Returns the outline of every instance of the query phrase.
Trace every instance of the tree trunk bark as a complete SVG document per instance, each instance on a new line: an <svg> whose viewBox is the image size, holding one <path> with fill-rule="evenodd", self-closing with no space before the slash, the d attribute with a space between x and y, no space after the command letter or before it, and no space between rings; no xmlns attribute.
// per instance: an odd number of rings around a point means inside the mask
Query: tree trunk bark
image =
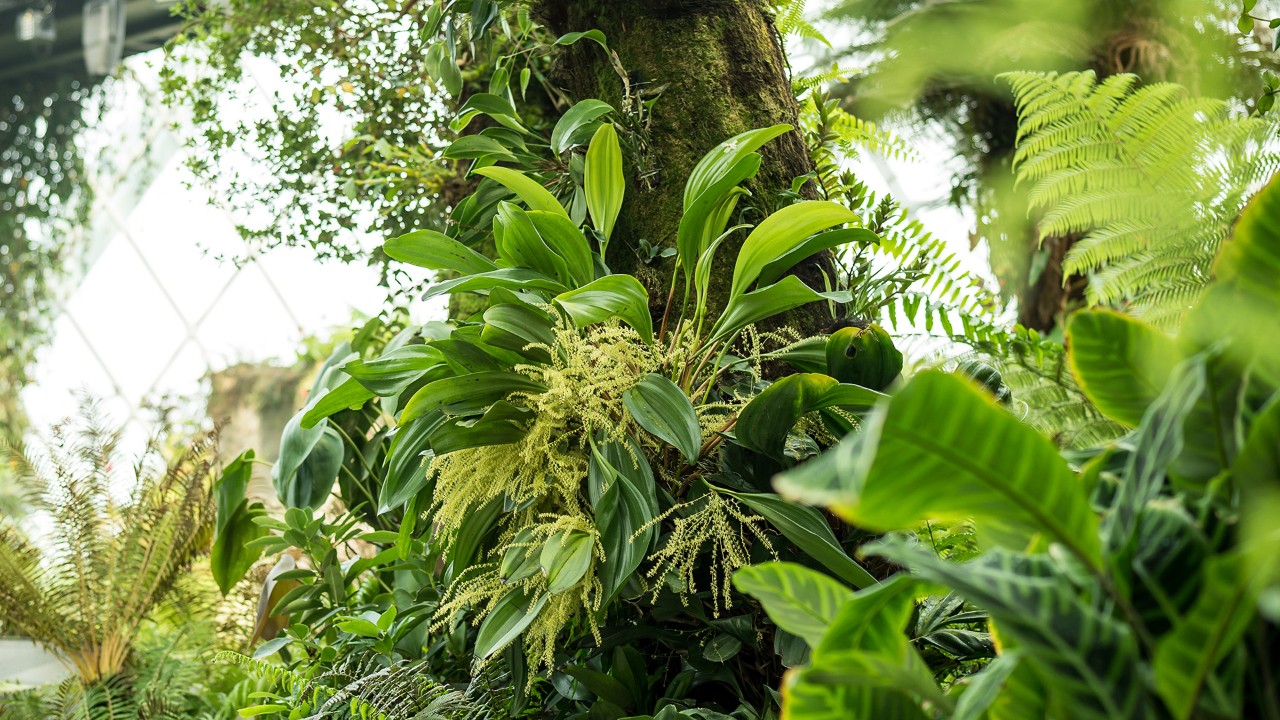
<svg viewBox="0 0 1280 720"><path fill-rule="evenodd" d="M698 160L719 143L744 131L781 123L797 126L798 106L790 84L786 60L767 5L760 0L544 0L537 7L547 25L556 33L601 29L627 76L625 84L602 47L585 40L568 48L553 75L575 101L594 96L622 111L631 106L623 92L628 84L633 94L657 94L645 127L635 131L629 145L627 198L612 237L607 260L612 270L636 275L649 291L652 313L659 318L665 306L675 261L669 257L647 265L640 251L640 239L661 247L673 247L682 212L685 181ZM777 193L790 189L793 179L814 169L799 131L791 131L765 145L761 151L764 159L758 176L748 187L753 195L738 202L750 222L757 223L773 210ZM745 234L741 233L720 247L717 262L710 293L711 317L723 309L730 280L730 268ZM802 331L816 330L825 318L825 308L820 303L789 314L784 321ZM822 270L833 264L829 253L799 265L794 272L814 288L823 289Z"/></svg>

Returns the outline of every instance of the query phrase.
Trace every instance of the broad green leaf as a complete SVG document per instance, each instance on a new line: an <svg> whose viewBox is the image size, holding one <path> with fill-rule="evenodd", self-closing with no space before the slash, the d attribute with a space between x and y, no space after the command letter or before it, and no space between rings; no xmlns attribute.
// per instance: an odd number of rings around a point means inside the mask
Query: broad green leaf
<svg viewBox="0 0 1280 720"><path fill-rule="evenodd" d="M492 261L454 239L437 232L429 230L418 230L386 241L383 248L387 255L393 259L427 269L451 271L467 275L494 270L498 268Z"/></svg>
<svg viewBox="0 0 1280 720"><path fill-rule="evenodd" d="M478 659L486 659L512 642L534 621L545 606L551 595L544 593L533 599L522 589L517 588L510 591L497 602L481 624L476 639L474 654Z"/></svg>
<svg viewBox="0 0 1280 720"><path fill-rule="evenodd" d="M1207 563L1199 597L1190 609L1158 643L1153 663L1156 689L1175 719L1184 720L1192 717L1201 696L1213 688L1215 671L1230 652L1237 648L1245 633L1256 617L1256 602L1264 586L1274 579L1276 566L1274 548L1270 552L1251 554L1241 552L1213 557ZM1225 689L1219 688L1215 695L1221 695Z"/></svg>
<svg viewBox="0 0 1280 720"><path fill-rule="evenodd" d="M1018 420L970 382L942 372L928 370L919 374L867 417L859 434L845 440L824 456L780 476L774 483L783 495L805 499L810 487L840 515L855 525L873 531L913 529L926 519L975 519L980 531L1004 546L1019 550L1058 542L1094 568L1101 565L1098 523L1082 486L1049 440Z"/></svg>
<svg viewBox="0 0 1280 720"><path fill-rule="evenodd" d="M691 464L697 461L701 444L701 431L697 415L688 396L674 383L664 376L651 373L642 378L635 386L625 392L623 398L624 406L641 427L653 435L677 448Z"/></svg>
<svg viewBox="0 0 1280 720"><path fill-rule="evenodd" d="M500 268L502 269L452 279L432 285L424 295L424 300L443 294L466 292L486 293L495 288L501 288L513 291L546 291L554 294L564 292L568 289L561 283L541 273L524 268Z"/></svg>
<svg viewBox="0 0 1280 720"><path fill-rule="evenodd" d="M683 205L686 211L705 191L719 180L744 158L757 150L767 142L793 129L790 125L780 124L769 127L751 130L732 137L711 150L700 160L691 172L686 183L683 199Z"/></svg>
<svg viewBox="0 0 1280 720"><path fill-rule="evenodd" d="M211 550L210 564L213 577L224 597L238 583L261 556L263 551L261 547L248 544L270 533L266 528L255 523L253 519L266 513L260 503L250 504L247 499L241 499L238 504L225 519L219 514L219 526Z"/></svg>
<svg viewBox="0 0 1280 720"><path fill-rule="evenodd" d="M491 306L484 314L485 325L480 336L486 343L518 352L538 362L549 362L551 358L550 351L555 341L552 321L544 311L523 303L505 303Z"/></svg>
<svg viewBox="0 0 1280 720"><path fill-rule="evenodd" d="M859 216L842 205L828 201L804 201L783 208L766 218L748 235L739 251L734 270L730 293L731 300L745 293L761 274L767 266L803 246L810 236L818 232L846 222L859 222Z"/></svg>
<svg viewBox="0 0 1280 720"><path fill-rule="evenodd" d="M428 436L445 421L443 414L435 411L410 422L401 421L393 437L387 456L387 470L385 478L379 489L378 513L386 513L403 505L416 495L428 484L425 461L421 454L428 451Z"/></svg>
<svg viewBox="0 0 1280 720"><path fill-rule="evenodd" d="M521 374L507 371L486 371L440 379L425 385L409 400L401 414L400 422L404 424L435 410L462 410L476 412L513 392L544 392L545 387Z"/></svg>
<svg viewBox="0 0 1280 720"><path fill-rule="evenodd" d="M323 393L312 402L301 419L301 427L305 429L311 429L327 417L344 410L357 408L375 396L374 392L365 387L357 380L353 378L348 378L336 387Z"/></svg>
<svg viewBox="0 0 1280 720"><path fill-rule="evenodd" d="M570 317L579 329L615 317L619 318L637 331L646 343L653 343L652 317L649 312L647 292L639 281L631 275L607 275L579 288L560 293L554 300Z"/></svg>
<svg viewBox="0 0 1280 720"><path fill-rule="evenodd" d="M564 215L567 219L568 213L556 198L541 185L521 172L508 168L496 166L475 169L472 173L491 178L513 192L525 202L529 209Z"/></svg>
<svg viewBox="0 0 1280 720"><path fill-rule="evenodd" d="M596 132L591 141L586 154L584 170L584 187L587 205L594 227L601 236L601 255L603 255L622 205L625 191L625 180L623 175L621 151L616 130L612 124L604 123Z"/></svg>
<svg viewBox="0 0 1280 720"><path fill-rule="evenodd" d="M338 629L342 631L365 637L376 638L381 634L379 627L374 623L366 619L357 617L337 622Z"/></svg>
<svg viewBox="0 0 1280 720"><path fill-rule="evenodd" d="M813 508L786 501L777 495L765 493L739 493L717 488L718 492L734 497L762 516L800 549L840 578L857 588L865 588L875 584L876 580L843 550L823 515Z"/></svg>
<svg viewBox="0 0 1280 720"><path fill-rule="evenodd" d="M539 571L540 565L540 547L535 547L533 532L530 528L523 528L516 534L511 543L504 551L499 567L499 578L505 584L511 584L531 576Z"/></svg>
<svg viewBox="0 0 1280 720"><path fill-rule="evenodd" d="M750 401L740 414L734 432L736 439L750 449L782 459L786 436L801 417L813 411L834 406L862 409L870 408L888 396L856 385L840 383L827 375L815 373L801 373L783 378L770 386Z"/></svg>
<svg viewBox="0 0 1280 720"><path fill-rule="evenodd" d="M474 135L465 135L457 139L444 149L442 156L449 159L475 159L486 161L486 164L494 162L518 162L518 158L500 141L492 137L478 134Z"/></svg>
<svg viewBox="0 0 1280 720"><path fill-rule="evenodd" d="M586 238L578 227L564 215L539 211L529 211L528 216L545 243L564 260L569 272L573 288L584 285L594 280L594 262L591 249Z"/></svg>
<svg viewBox="0 0 1280 720"><path fill-rule="evenodd" d="M322 431L318 440L303 460L289 476L273 473L273 481L279 498L286 507L319 509L327 500L339 473L344 457L344 443L337 431L327 424L318 426ZM276 468L282 467L278 462Z"/></svg>
<svg viewBox="0 0 1280 720"><path fill-rule="evenodd" d="M582 144L588 140L592 127L598 118L613 111L613 107L604 101L592 98L588 98L575 103L557 122L552 133L550 146L554 154L559 155L573 146Z"/></svg>
<svg viewBox="0 0 1280 720"><path fill-rule="evenodd" d="M472 565L483 543L493 532L497 518L503 508L504 497L500 495L479 506L472 506L452 540L445 559L446 565L445 579L447 584Z"/></svg>
<svg viewBox="0 0 1280 720"><path fill-rule="evenodd" d="M582 531L559 532L549 537L543 546L539 559L540 568L547 579L548 593L558 594L571 588L583 577L590 566L595 545L594 537Z"/></svg>
<svg viewBox="0 0 1280 720"><path fill-rule="evenodd" d="M829 300L839 303L850 302L850 293L842 291L820 292L811 289L795 276L787 276L777 283L733 298L729 302L725 311L712 328L710 340L715 341L727 338L749 325L779 314L816 301Z"/></svg>
<svg viewBox="0 0 1280 720"><path fill-rule="evenodd" d="M853 598L853 592L828 576L795 563L783 562L769 562L740 568L734 575L733 582L737 590L754 597L761 603L771 620L781 628L802 638L812 647L818 647L829 626L845 604Z"/></svg>
<svg viewBox="0 0 1280 720"><path fill-rule="evenodd" d="M743 157L690 203L686 205L677 232L677 258L687 275L705 256L713 238L722 234L725 224L725 209L736 205L738 195L745 191L737 188L739 184L756 175L763 159L758 153L749 153Z"/></svg>
<svg viewBox="0 0 1280 720"><path fill-rule="evenodd" d="M565 259L551 247L538 231L526 211L510 203L500 201L494 221L494 238L500 260L503 265L528 268L553 278L566 287L571 287L578 284Z"/></svg>
<svg viewBox="0 0 1280 720"><path fill-rule="evenodd" d="M940 708L949 709L950 700L941 693L930 672L909 640L905 631L914 611L914 583L910 578L900 576L857 593L842 606L813 652L808 669L801 674L800 682L831 686L855 685L863 687L864 692L904 692Z"/></svg>
<svg viewBox="0 0 1280 720"><path fill-rule="evenodd" d="M555 45L572 45L583 39L588 39L594 41L603 48L607 50L608 48L605 35L599 30L589 30L566 33L555 40Z"/></svg>
<svg viewBox="0 0 1280 720"><path fill-rule="evenodd" d="M1107 416L1130 427L1136 426L1146 410L1161 392L1180 356L1177 344L1162 332L1138 320L1104 309L1091 309L1073 313L1068 322L1066 343L1070 350L1068 357L1074 374L1082 389L1092 402Z"/></svg>
<svg viewBox="0 0 1280 720"><path fill-rule="evenodd" d="M1154 709L1144 683L1133 681L1143 673L1136 640L1129 626L1083 602L1069 579L1061 575L1059 564L1047 554L1020 555L997 549L965 564L951 563L926 550L906 546L902 541L883 541L867 551L904 566L923 579L954 589L958 594L987 611L1000 633L1018 647L1043 678L1052 678L1049 716L1088 720L1114 720L1122 718L1155 718Z"/></svg>
<svg viewBox="0 0 1280 720"><path fill-rule="evenodd" d="M249 449L242 453L224 467L214 488L217 511L217 526L219 531L231 517L241 501L245 499L245 493L251 478L256 451Z"/></svg>
<svg viewBox="0 0 1280 720"><path fill-rule="evenodd" d="M438 349L427 345L417 344L397 348L373 360L354 360L343 366L342 370L349 375L360 385L369 391L383 397L396 395L423 376L429 369L443 364L442 355ZM330 396L343 387L330 392Z"/></svg>
<svg viewBox="0 0 1280 720"><path fill-rule="evenodd" d="M758 280L759 285L771 284L782 277L800 262L822 251L854 243L863 244L879 244L880 238L873 231L863 228L847 228L817 234L802 242L793 249L765 266L760 273Z"/></svg>
<svg viewBox="0 0 1280 720"><path fill-rule="evenodd" d="M636 454L634 458L621 444L610 442L592 450L588 474L589 489L604 558L598 565L596 573L603 587L604 603L607 605L644 560L658 530L651 522L659 512L654 480L647 462L632 440L628 440ZM636 466L637 458L642 465Z"/></svg>
<svg viewBox="0 0 1280 720"><path fill-rule="evenodd" d="M480 418L460 418L446 421L431 432L429 440L431 448L436 455L442 455L464 449L483 446L509 444L517 441L527 434L526 424L533 416L532 412L515 406L503 400L499 400L491 405Z"/></svg>
<svg viewBox="0 0 1280 720"><path fill-rule="evenodd" d="M528 132L520 122L520 117L512 104L505 98L489 93L476 93L468 98L449 125L454 132L462 132L477 115L484 114L489 116L502 125L522 133Z"/></svg>

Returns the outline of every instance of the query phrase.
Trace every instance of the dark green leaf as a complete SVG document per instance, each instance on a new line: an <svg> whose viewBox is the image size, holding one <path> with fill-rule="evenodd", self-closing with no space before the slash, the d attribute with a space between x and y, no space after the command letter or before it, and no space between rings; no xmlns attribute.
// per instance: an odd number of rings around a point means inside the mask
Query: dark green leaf
<svg viewBox="0 0 1280 720"><path fill-rule="evenodd" d="M701 432L698 417L688 397L678 386L665 376L651 373L642 378L635 386L624 393L623 400L626 409L642 428L678 449L691 464L697 461L701 443Z"/></svg>

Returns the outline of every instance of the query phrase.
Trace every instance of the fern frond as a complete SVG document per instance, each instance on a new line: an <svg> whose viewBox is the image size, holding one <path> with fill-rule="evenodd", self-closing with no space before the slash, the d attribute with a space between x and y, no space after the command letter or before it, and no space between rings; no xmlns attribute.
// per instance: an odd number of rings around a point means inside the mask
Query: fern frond
<svg viewBox="0 0 1280 720"><path fill-rule="evenodd" d="M1087 297L1091 303L1126 307L1146 319L1159 318L1161 327L1174 328L1209 277L1208 268L1231 223L1250 194L1278 168L1268 140L1273 129L1265 120L1233 116L1226 102L1192 96L1179 85L1160 83L1140 87L1135 75L1116 75L1099 82L1092 72L1058 74L1018 72L1000 76L1013 88L1019 117L1018 145L1014 160L1020 183L1030 183L1029 204L1040 213L1038 226L1041 237L1081 236L1064 259L1064 274L1089 276Z"/></svg>

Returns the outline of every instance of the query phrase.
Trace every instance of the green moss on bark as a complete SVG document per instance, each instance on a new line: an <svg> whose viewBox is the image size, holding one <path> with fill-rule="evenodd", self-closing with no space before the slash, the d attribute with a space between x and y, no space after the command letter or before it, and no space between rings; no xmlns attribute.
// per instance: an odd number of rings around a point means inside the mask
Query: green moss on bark
<svg viewBox="0 0 1280 720"><path fill-rule="evenodd" d="M767 5L759 0L722 0L704 3L673 0L545 0L538 7L549 26L558 33L592 29L603 31L634 86L645 88L665 87L652 109L645 154L629 174L627 199L616 227L608 261L613 271L633 273L648 287L655 316L661 314L673 262L669 259L645 268L638 252L640 238L663 247L673 245L682 211L684 182L697 161L714 146L741 132L780 123L796 125L798 109L790 84L785 60ZM748 220L756 223L772 210L776 195L813 168L798 131L781 136L764 147L762 170L749 188L754 195L738 203ZM622 108L622 83L601 47L584 41L568 49L555 74L574 98L596 97ZM826 312L819 306L790 315L785 321L805 331L817 328ZM714 273L710 298L714 315L724 306L730 273ZM827 256L798 267L796 273L813 286L822 288L822 266L831 264ZM731 244L720 249L719 267L729 267L739 247Z"/></svg>

